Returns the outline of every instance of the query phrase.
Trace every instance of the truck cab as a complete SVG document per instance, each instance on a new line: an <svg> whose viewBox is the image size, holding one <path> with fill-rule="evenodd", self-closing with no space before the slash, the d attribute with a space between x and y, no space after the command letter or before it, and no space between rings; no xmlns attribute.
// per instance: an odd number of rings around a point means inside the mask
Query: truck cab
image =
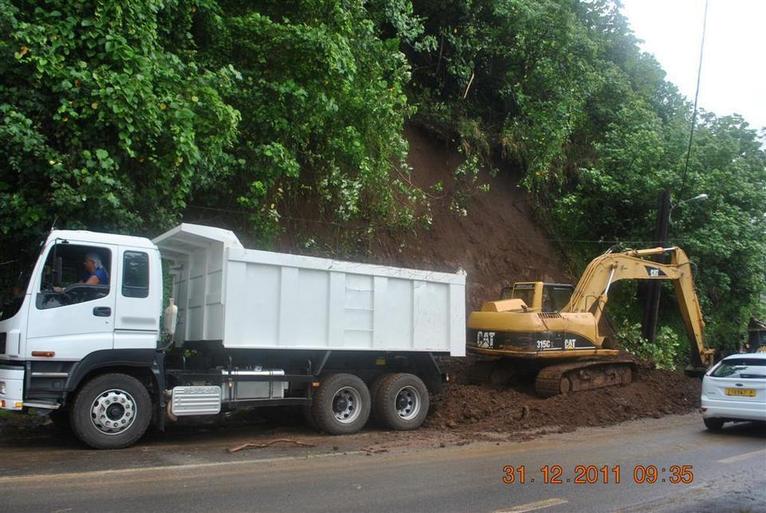
<svg viewBox="0 0 766 513"><path fill-rule="evenodd" d="M129 366L139 351L155 353L160 333L159 327L162 298L162 270L159 252L156 246L146 238L71 230L53 230L42 245L39 256L28 275L27 283L17 287L13 298L3 306L0 315L0 408L8 410L37 409L55 411L65 404L67 392L72 391L83 376L97 370L100 362L122 361ZM99 280L87 279L94 274L100 276Z"/></svg>

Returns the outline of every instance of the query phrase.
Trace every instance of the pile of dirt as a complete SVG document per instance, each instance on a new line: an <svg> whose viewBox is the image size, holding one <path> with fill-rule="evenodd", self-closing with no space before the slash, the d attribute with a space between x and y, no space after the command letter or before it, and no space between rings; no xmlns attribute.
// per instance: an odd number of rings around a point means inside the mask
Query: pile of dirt
<svg viewBox="0 0 766 513"><path fill-rule="evenodd" d="M679 372L645 367L639 370L637 378L630 385L606 388L544 398L537 397L531 388L497 388L456 383L447 385L443 393L434 398L431 414L426 422L426 426L435 429L477 433L494 431L506 433L531 431L541 428L554 428L560 431L570 431L581 426L603 426L644 417L659 417L666 414L681 414L690 412L699 407L700 380L688 377Z"/></svg>

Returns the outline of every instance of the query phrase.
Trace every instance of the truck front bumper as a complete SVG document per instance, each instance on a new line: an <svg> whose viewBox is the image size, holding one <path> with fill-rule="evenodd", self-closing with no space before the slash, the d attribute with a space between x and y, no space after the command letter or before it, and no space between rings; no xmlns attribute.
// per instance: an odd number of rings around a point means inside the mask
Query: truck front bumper
<svg viewBox="0 0 766 513"><path fill-rule="evenodd" d="M0 409L9 410L22 410L23 406L24 374L24 368L0 365Z"/></svg>

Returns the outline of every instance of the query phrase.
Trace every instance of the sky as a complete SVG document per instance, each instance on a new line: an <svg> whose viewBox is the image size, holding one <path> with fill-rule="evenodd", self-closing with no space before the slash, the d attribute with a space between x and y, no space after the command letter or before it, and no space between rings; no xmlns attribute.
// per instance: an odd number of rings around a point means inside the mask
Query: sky
<svg viewBox="0 0 766 513"><path fill-rule="evenodd" d="M741 114L753 128L766 127L766 62L764 58L766 47L766 0L709 0L704 52L699 99L699 107L720 116L735 113ZM693 101L696 84L705 0L623 0L623 14L627 16L636 36L643 41L642 49L654 55L667 73L667 79L675 84L683 94Z"/></svg>

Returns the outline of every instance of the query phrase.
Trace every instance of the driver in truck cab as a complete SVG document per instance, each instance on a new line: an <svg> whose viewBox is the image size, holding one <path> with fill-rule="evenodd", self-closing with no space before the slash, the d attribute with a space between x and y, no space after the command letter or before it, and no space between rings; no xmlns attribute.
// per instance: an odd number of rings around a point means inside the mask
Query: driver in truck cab
<svg viewBox="0 0 766 513"><path fill-rule="evenodd" d="M80 282L89 285L107 285L109 282L109 274L102 264L100 256L93 252L91 252L86 255L84 263L85 271L81 277Z"/></svg>
<svg viewBox="0 0 766 513"><path fill-rule="evenodd" d="M109 285L109 273L103 265L100 256L94 252L90 252L86 254L84 263L84 271L80 278L79 283L87 285ZM64 291L65 289L61 287L53 287L54 292L60 293Z"/></svg>

